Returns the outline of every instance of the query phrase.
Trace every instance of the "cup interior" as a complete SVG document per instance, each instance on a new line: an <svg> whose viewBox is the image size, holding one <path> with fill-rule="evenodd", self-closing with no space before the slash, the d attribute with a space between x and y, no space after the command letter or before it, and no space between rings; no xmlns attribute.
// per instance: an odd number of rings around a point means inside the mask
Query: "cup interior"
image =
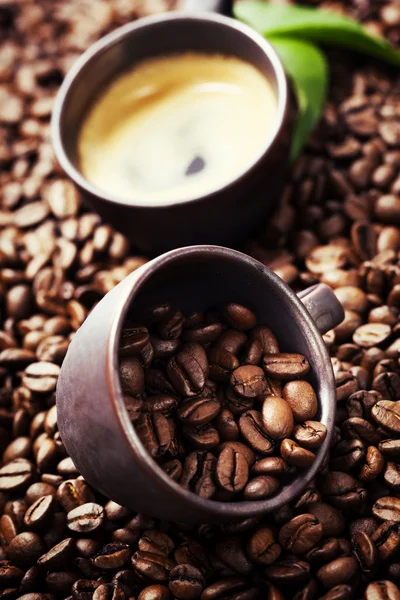
<svg viewBox="0 0 400 600"><path fill-rule="evenodd" d="M52 128L55 151L62 166L73 179L89 192L98 192L80 173L77 150L77 143L79 131L87 113L104 89L119 76L146 58L188 51L197 51L235 56L254 64L269 80L277 96L277 111L275 127L254 160L254 165L261 158L281 127L285 112L286 100L286 82L283 68L272 47L257 33L249 27L229 18L218 15L173 13L141 19L131 24L122 27L98 41L77 61L68 74L60 90L53 114ZM110 200L124 204L124 199L110 198ZM141 203L139 199L128 203Z"/></svg>
<svg viewBox="0 0 400 600"><path fill-rule="evenodd" d="M303 353L310 362L311 370L307 378L314 387L319 400L319 414L315 417L328 427L327 438L316 453L316 459L311 467L299 471L299 475L272 497L263 501L223 503L212 500L203 500L192 494L193 501L205 507L215 514L226 514L232 506L232 517L256 515L279 506L289 501L299 493L315 475L327 452L333 430L335 401L333 374L329 356L322 338L310 316L297 297L281 279L259 262L234 250L209 246L196 246L172 251L154 260L150 269L144 273L134 287L125 305L125 315L138 323L149 307L168 302L175 308L187 313L212 307L218 307L232 301L246 305L257 314L257 322L269 326L277 337L282 351ZM169 479L157 465L157 476ZM172 487L179 487L182 493L187 496L187 492L174 482L169 480ZM131 441L135 445L138 439L135 433ZM121 318L118 335L123 327Z"/></svg>

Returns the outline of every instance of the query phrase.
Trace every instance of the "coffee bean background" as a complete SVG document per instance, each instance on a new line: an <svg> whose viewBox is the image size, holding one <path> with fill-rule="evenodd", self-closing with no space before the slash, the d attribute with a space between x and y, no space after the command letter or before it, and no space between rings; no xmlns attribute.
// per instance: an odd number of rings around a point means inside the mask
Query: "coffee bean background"
<svg viewBox="0 0 400 600"><path fill-rule="evenodd" d="M87 46L106 32L142 14L172 8L172 3L162 0L4 1L0 5L0 179L1 183L0 236L0 452L0 598L34 600L173 599L325 599L400 599L400 439L399 416L400 384L399 350L400 272L400 83L398 75L385 67L336 50L329 53L332 75L329 99L320 126L291 172L277 214L266 222L260 235L248 242L244 250L274 270L297 291L320 280L332 286L346 308L346 321L324 337L331 353L337 384L337 421L330 456L317 479L294 503L260 519L219 526L204 525L197 527L158 522L120 506L94 492L80 476L65 451L58 431L54 393L57 377L70 340L93 305L122 278L147 260L135 254L124 238L83 208L76 192L55 164L48 136L49 119L54 95L68 68ZM310 2L350 14L397 45L400 41L400 6L397 1L365 0Z"/></svg>

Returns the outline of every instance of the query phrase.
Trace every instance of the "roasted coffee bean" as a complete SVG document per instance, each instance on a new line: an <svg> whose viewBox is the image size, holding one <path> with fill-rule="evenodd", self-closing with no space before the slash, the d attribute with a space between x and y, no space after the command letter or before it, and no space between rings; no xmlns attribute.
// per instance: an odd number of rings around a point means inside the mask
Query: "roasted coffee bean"
<svg viewBox="0 0 400 600"><path fill-rule="evenodd" d="M170 395L175 396L176 392L174 388L168 380L165 373L158 369L154 369L150 367L146 368L144 373L145 381L146 386L151 394L160 395L158 394L166 395Z"/></svg>
<svg viewBox="0 0 400 600"><path fill-rule="evenodd" d="M170 477L175 481L179 481L182 475L183 467L181 462L177 459L174 459L168 462L161 465L162 470Z"/></svg>
<svg viewBox="0 0 400 600"><path fill-rule="evenodd" d="M182 338L185 342L191 342L198 343L203 345L207 345L211 344L217 340L221 333L223 329L222 324L218 322L214 322L209 324L203 324L196 327L190 329L186 329L183 333Z"/></svg>
<svg viewBox="0 0 400 600"><path fill-rule="evenodd" d="M278 477L289 472L290 468L288 464L281 458L277 457L264 457L266 458L259 459L253 466L251 470L252 475L270 475L275 477L278 476Z"/></svg>
<svg viewBox="0 0 400 600"><path fill-rule="evenodd" d="M0 491L9 492L16 492L25 490L35 480L35 472L33 464L29 461L22 458L18 458L7 464L0 469Z"/></svg>
<svg viewBox="0 0 400 600"><path fill-rule="evenodd" d="M118 584L109 583L107 584L101 584L94 592L92 596L93 600L125 600L125 595L123 591Z"/></svg>
<svg viewBox="0 0 400 600"><path fill-rule="evenodd" d="M357 573L358 567L356 558L343 556L334 560L320 568L317 572L317 577L325 588L331 588L337 585L345 583L350 580Z"/></svg>
<svg viewBox="0 0 400 600"><path fill-rule="evenodd" d="M16 583L23 579L24 572L20 569L9 562L9 561L3 560L0 563L0 582L5 586L8 584L12 584L12 582Z"/></svg>
<svg viewBox="0 0 400 600"><path fill-rule="evenodd" d="M391 521L400 522L400 498L388 496L384 496L379 498L372 507L372 513L377 517L382 520L387 521Z"/></svg>
<svg viewBox="0 0 400 600"><path fill-rule="evenodd" d="M179 338L182 332L183 325L184 321L184 317L180 311L172 312L169 310L160 320L158 327L158 333L161 338L166 340L175 339ZM161 309L159 312L161 313Z"/></svg>
<svg viewBox="0 0 400 600"><path fill-rule="evenodd" d="M378 448L379 450L385 457L395 459L400 458L400 440L392 439L385 439L379 443Z"/></svg>
<svg viewBox="0 0 400 600"><path fill-rule="evenodd" d="M253 571L254 566L246 555L243 549L243 545L240 537L236 536L229 536L219 540L216 543L215 549L217 557L234 572L244 576L248 575Z"/></svg>
<svg viewBox="0 0 400 600"><path fill-rule="evenodd" d="M365 500L366 496L366 490L359 486L357 480L349 474L338 472L330 472L328 476L322 477L320 487L322 494L335 506L341 509L351 508L355 510L359 509Z"/></svg>
<svg viewBox="0 0 400 600"><path fill-rule="evenodd" d="M134 356L139 354L149 342L149 333L146 327L132 325L128 327L124 327L121 333L119 347L119 356Z"/></svg>
<svg viewBox="0 0 400 600"><path fill-rule="evenodd" d="M56 387L58 377L60 370L59 366L49 362L37 362L29 365L25 370L22 379L23 385L31 391L38 393L46 393L53 392Z"/></svg>
<svg viewBox="0 0 400 600"><path fill-rule="evenodd" d="M129 561L131 553L128 545L121 543L111 543L104 546L92 559L92 564L96 567L102 570L113 570L120 569L127 565Z"/></svg>
<svg viewBox="0 0 400 600"><path fill-rule="evenodd" d="M84 579L79 579L72 585L72 596L74 600L88 600L92 597L93 593L101 584L100 582L92 580Z"/></svg>
<svg viewBox="0 0 400 600"><path fill-rule="evenodd" d="M309 576L310 568L309 564L296 558L289 557L277 561L273 564L266 567L265 572L269 580L277 584L293 584L297 585L303 583L308 580Z"/></svg>
<svg viewBox="0 0 400 600"><path fill-rule="evenodd" d="M318 502L307 505L308 512L314 515L319 521L322 524L324 537L336 537L341 536L345 528L345 520L342 512L333 506L324 502Z"/></svg>
<svg viewBox="0 0 400 600"><path fill-rule="evenodd" d="M323 500L320 494L316 488L312 486L306 488L299 496L297 500L294 504L294 508L298 509Z"/></svg>
<svg viewBox="0 0 400 600"><path fill-rule="evenodd" d="M278 490L280 485L278 480L272 476L266 475L259 475L248 482L244 490L244 498L247 500L262 500L274 494Z"/></svg>
<svg viewBox="0 0 400 600"><path fill-rule="evenodd" d="M393 521L383 521L370 535L372 541L377 549L378 554L381 561L385 561L395 556L400 548L400 526L399 522Z"/></svg>
<svg viewBox="0 0 400 600"><path fill-rule="evenodd" d="M268 565L274 563L279 557L281 553L281 548L276 541L272 532L269 528L263 527L257 529L250 539L247 544L247 553L251 560L260 565Z"/></svg>
<svg viewBox="0 0 400 600"><path fill-rule="evenodd" d="M358 390L358 382L354 375L349 371L347 372L340 372L335 376L336 384L336 391L337 401L340 402L346 400L353 394Z"/></svg>
<svg viewBox="0 0 400 600"><path fill-rule="evenodd" d="M267 327L263 325L257 325L250 331L250 339L253 340L258 341L262 348L263 354L275 354L279 353L279 345L276 337L272 331Z"/></svg>
<svg viewBox="0 0 400 600"><path fill-rule="evenodd" d="M27 528L32 530L41 529L49 520L52 514L53 510L54 503L54 499L53 495L47 495L40 498L33 503L26 512L24 518L24 522Z"/></svg>
<svg viewBox="0 0 400 600"><path fill-rule="evenodd" d="M261 361L263 354L263 348L258 340L250 340L244 345L241 357L242 362L246 365L258 365Z"/></svg>
<svg viewBox="0 0 400 600"><path fill-rule="evenodd" d="M249 471L248 463L245 456L231 447L228 446L223 449L218 458L215 475L216 481L220 488L228 492L236 493L244 489L248 479Z"/></svg>
<svg viewBox="0 0 400 600"><path fill-rule="evenodd" d="M144 412L144 402L139 398L135 398L124 393L123 397L124 403L129 417L132 423L136 422L140 417L141 413Z"/></svg>
<svg viewBox="0 0 400 600"><path fill-rule="evenodd" d="M37 562L38 566L43 568L48 571L51 570L58 570L63 568L63 566L69 562L73 554L75 547L75 541L71 538L67 538L58 544L57 544L46 553L39 558Z"/></svg>
<svg viewBox="0 0 400 600"><path fill-rule="evenodd" d="M295 427L293 433L293 438L301 447L312 450L319 448L325 440L327 433L327 429L324 424L316 421L305 421L305 422Z"/></svg>
<svg viewBox="0 0 400 600"><path fill-rule="evenodd" d="M318 544L323 535L323 529L317 518L311 514L302 514L290 520L280 529L279 536L279 541L282 547L295 554L304 554L317 544Z"/></svg>
<svg viewBox="0 0 400 600"><path fill-rule="evenodd" d="M78 573L71 571L56 571L54 572L48 573L45 580L46 582L47 589L54 594L58 595L65 595L70 590L72 586L79 577Z"/></svg>
<svg viewBox="0 0 400 600"><path fill-rule="evenodd" d="M7 552L8 557L15 565L28 565L33 562L34 564L46 550L44 543L38 534L31 532L24 532L15 536L8 545Z"/></svg>
<svg viewBox="0 0 400 600"><path fill-rule="evenodd" d="M28 437L21 437L16 438L15 440L8 445L3 454L3 463L6 464L18 458L29 458L31 451L32 442Z"/></svg>
<svg viewBox="0 0 400 600"><path fill-rule="evenodd" d="M68 512L81 505L86 503L95 501L94 495L91 489L85 481L81 479L77 479L73 480L68 480L61 483L57 490L56 497L59 504L63 507L66 512Z"/></svg>
<svg viewBox="0 0 400 600"><path fill-rule="evenodd" d="M154 358L165 359L171 357L178 349L180 345L179 339L173 340L164 340L157 337L151 334L150 339L150 345L152 349L154 354ZM141 352L144 352L147 347L146 345Z"/></svg>
<svg viewBox="0 0 400 600"><path fill-rule="evenodd" d="M217 430L212 424L208 423L208 424L202 426L196 427L185 427L183 430L183 435L191 442L192 446L199 450L211 450L217 447L220 442L220 438Z"/></svg>
<svg viewBox="0 0 400 600"><path fill-rule="evenodd" d="M371 573L376 568L378 559L378 553L374 543L366 533L359 531L354 536L352 541L354 548L354 554L358 561L360 569L363 573Z"/></svg>
<svg viewBox="0 0 400 600"><path fill-rule="evenodd" d="M378 526L378 522L374 519L370 517L365 517L363 518L357 519L350 524L350 533L352 537L359 531L361 531L371 536L376 530Z"/></svg>
<svg viewBox="0 0 400 600"><path fill-rule="evenodd" d="M201 497L206 498L210 498L215 494L214 473L217 460L214 455L209 452L193 452L187 456L184 462L182 475L179 483L185 488L196 493Z"/></svg>
<svg viewBox="0 0 400 600"><path fill-rule="evenodd" d="M372 385L373 389L377 391L381 394L383 398L386 398L390 400L395 401L400 399L400 378L397 373L389 372L385 372L376 376L373 380Z"/></svg>
<svg viewBox="0 0 400 600"><path fill-rule="evenodd" d="M215 348L223 349L232 354L237 356L240 350L243 346L247 340L247 336L242 332L232 329L227 329L221 333L215 342Z"/></svg>
<svg viewBox="0 0 400 600"><path fill-rule="evenodd" d="M119 370L121 385L124 392L125 393L134 397L142 395L144 391L144 371L139 359L129 356L125 356L120 362Z"/></svg>
<svg viewBox="0 0 400 600"><path fill-rule="evenodd" d="M274 450L274 443L268 436L265 430L261 413L257 411L252 410L244 413L240 416L239 425L240 433L253 450L263 455L270 455Z"/></svg>
<svg viewBox="0 0 400 600"><path fill-rule="evenodd" d="M400 596L400 589L392 582L388 580L378 580L380 581L373 582L368 585L365 591L365 600L399 600Z"/></svg>
<svg viewBox="0 0 400 600"><path fill-rule="evenodd" d="M387 400L379 400L373 407L371 411L371 415L378 424L387 430L394 433L400 434L400 402L394 402Z"/></svg>
<svg viewBox="0 0 400 600"><path fill-rule="evenodd" d="M195 398L197 399L188 400L182 403L177 411L177 416L184 426L189 427L196 427L204 425L213 420L218 414L220 410L220 404L217 400L205 398Z"/></svg>
<svg viewBox="0 0 400 600"><path fill-rule="evenodd" d="M247 411L252 409L254 405L254 399L241 397L236 395L232 388L228 388L222 397L222 401L225 401L227 409L231 411L233 415L237 416L242 414Z"/></svg>
<svg viewBox="0 0 400 600"><path fill-rule="evenodd" d="M140 412L148 413L159 412L165 415L165 416L169 416L175 412L178 406L178 402L174 397L166 395L156 395L145 399L140 404ZM127 407L129 413L129 408L127 405L126 397L124 397L125 404Z"/></svg>
<svg viewBox="0 0 400 600"><path fill-rule="evenodd" d="M200 597L205 585L204 577L201 571L193 565L187 564L179 564L170 571L169 576L169 582L168 586L174 597L183 600L194 600Z"/></svg>
<svg viewBox="0 0 400 600"><path fill-rule="evenodd" d="M308 373L310 369L310 365L304 356L300 354L281 353L279 354L266 354L263 359L263 368L267 376L283 381L286 381L302 377Z"/></svg>
<svg viewBox="0 0 400 600"><path fill-rule="evenodd" d="M206 354L203 348L197 343L188 343L176 355L168 361L167 372L169 378L172 384L179 394L189 397L197 395L204 388L208 373L208 362Z"/></svg>
<svg viewBox="0 0 400 600"><path fill-rule="evenodd" d="M154 529L149 529L144 532L141 537L138 543L138 547L140 551L150 552L161 555L168 556L173 552L174 548L174 543L172 539L165 533L160 532Z"/></svg>
<svg viewBox="0 0 400 600"><path fill-rule="evenodd" d="M335 586L324 595L322 596L320 600L351 600L353 594L353 590L351 586L344 584L340 584L342 585Z"/></svg>
<svg viewBox="0 0 400 600"><path fill-rule="evenodd" d="M67 514L67 525L70 530L79 533L86 533L94 531L101 527L103 523L105 514L103 507L98 504L91 502L83 504L72 510Z"/></svg>
<svg viewBox="0 0 400 600"><path fill-rule="evenodd" d="M281 455L284 460L290 465L295 466L301 468L306 468L314 462L315 458L315 454L308 450L299 446L292 440L286 438L282 442L280 448Z"/></svg>
<svg viewBox="0 0 400 600"><path fill-rule="evenodd" d="M252 587L244 578L235 576L227 576L213 583L206 588L201 595L201 600L220 600L224 599L229 600L255 600L258 595L258 591L256 587Z"/></svg>
<svg viewBox="0 0 400 600"><path fill-rule="evenodd" d="M316 415L318 407L317 398L314 390L310 384L306 381L299 380L289 382L285 385L282 392L282 396L289 404L292 410L295 421L301 422L312 419Z"/></svg>
<svg viewBox="0 0 400 600"><path fill-rule="evenodd" d="M154 584L149 586L142 589L138 597L138 600L170 600L171 596L169 589L165 586L160 584Z"/></svg>
<svg viewBox="0 0 400 600"><path fill-rule="evenodd" d="M335 538L331 538L324 541L324 540L321 541L319 546L315 546L310 550L306 553L306 557L307 561L309 561L311 565L320 566L326 563L331 561L339 556L342 552L341 547L339 541Z"/></svg>
<svg viewBox="0 0 400 600"><path fill-rule="evenodd" d="M211 572L211 566L205 549L200 543L193 538L188 538L180 544L174 553L174 558L177 564L191 564L197 567L208 577Z"/></svg>
<svg viewBox="0 0 400 600"><path fill-rule="evenodd" d="M249 309L239 304L230 303L223 308L221 312L223 318L229 326L240 331L245 331L253 328L256 324L256 317L254 313Z"/></svg>
<svg viewBox="0 0 400 600"><path fill-rule="evenodd" d="M246 365L238 368L231 374L230 382L236 394L245 398L254 398L261 395L266 390L266 381L264 373L260 367L252 365Z"/></svg>
<svg viewBox="0 0 400 600"><path fill-rule="evenodd" d="M291 435L294 425L293 412L288 402L282 398L274 396L267 396L263 403L262 412L263 425L268 437L274 440L278 440L289 437Z"/></svg>
<svg viewBox="0 0 400 600"><path fill-rule="evenodd" d="M347 400L347 408L349 417L358 417L368 419L371 413L371 409L378 401L382 399L379 393L373 390L370 391L360 390L349 396Z"/></svg>
<svg viewBox="0 0 400 600"><path fill-rule="evenodd" d="M208 357L209 359L209 377L217 382L229 382L231 375L240 365L239 361L234 354L223 348L213 348L209 353Z"/></svg>
<svg viewBox="0 0 400 600"><path fill-rule="evenodd" d="M16 520L14 520L10 515L4 514L0 517L0 537L1 543L6 547L17 534L18 532Z"/></svg>
<svg viewBox="0 0 400 600"><path fill-rule="evenodd" d="M366 449L364 444L361 440L353 439L351 440L343 440L337 444L332 452L330 463L332 470L339 471L348 472L362 466L366 453Z"/></svg>
<svg viewBox="0 0 400 600"><path fill-rule="evenodd" d="M219 448L221 452L227 447L231 448L235 451L240 453L244 455L250 468L253 465L256 459L254 453L250 447L240 442L234 441L228 441L230 442L225 442L221 444Z"/></svg>
<svg viewBox="0 0 400 600"><path fill-rule="evenodd" d="M215 420L215 425L218 431L221 441L234 441L238 439L239 435L239 429L237 424L231 411L226 408L222 408L219 412Z"/></svg>
<svg viewBox="0 0 400 600"><path fill-rule="evenodd" d="M381 438L380 434L376 430L372 424L366 420L358 417L353 417L346 420L342 425L342 431L344 436L348 439L360 439L367 443L374 444L378 443Z"/></svg>
<svg viewBox="0 0 400 600"><path fill-rule="evenodd" d="M166 583L168 580L169 574L175 565L173 561L167 557L148 552L138 551L133 554L131 561L134 571L140 576L144 577L146 580L161 583Z"/></svg>
<svg viewBox="0 0 400 600"><path fill-rule="evenodd" d="M384 459L382 455L378 449L374 446L369 446L366 455L365 459L365 463L360 471L358 476L363 482L375 480L379 476L382 471L384 467Z"/></svg>
<svg viewBox="0 0 400 600"><path fill-rule="evenodd" d="M140 415L135 424L138 436L148 452L154 457L157 457L165 455L169 449L172 443L171 431L168 419L160 412L152 412L154 413Z"/></svg>

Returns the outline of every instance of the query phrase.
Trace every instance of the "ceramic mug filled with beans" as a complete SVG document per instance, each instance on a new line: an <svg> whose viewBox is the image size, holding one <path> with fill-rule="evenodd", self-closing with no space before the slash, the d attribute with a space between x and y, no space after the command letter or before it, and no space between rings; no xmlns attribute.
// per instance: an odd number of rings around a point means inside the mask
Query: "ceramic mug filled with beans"
<svg viewBox="0 0 400 600"><path fill-rule="evenodd" d="M344 315L340 304L329 287L322 284L303 291L301 301L286 284L259 262L231 249L209 246L195 246L169 252L139 268L114 289L97 305L76 335L62 367L57 392L59 426L63 442L82 475L100 491L120 503L155 516L178 521L203 522L256 516L288 502L306 486L324 462L332 432L335 403L335 390L332 369L321 335L338 324Z"/></svg>

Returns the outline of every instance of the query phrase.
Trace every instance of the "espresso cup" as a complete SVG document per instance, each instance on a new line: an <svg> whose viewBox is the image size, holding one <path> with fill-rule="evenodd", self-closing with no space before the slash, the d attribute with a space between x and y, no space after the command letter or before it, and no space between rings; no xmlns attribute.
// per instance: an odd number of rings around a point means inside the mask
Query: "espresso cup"
<svg viewBox="0 0 400 600"><path fill-rule="evenodd" d="M81 474L97 490L119 503L151 516L172 521L199 523L238 520L261 515L293 500L315 476L326 456L333 432L336 401L334 378L330 358L321 335L338 325L344 317L342 306L328 286L320 284L307 289L298 296L275 274L259 262L235 250L213 246L192 246L171 251L145 264L122 281L97 304L72 340L61 370L57 388L57 409L59 430L66 449ZM136 318L144 311L156 305L169 303L187 313L225 304L235 302L248 306L256 313L258 323L270 326L277 337L281 351L297 352L306 356L312 368L308 377L319 399L319 410L316 418L327 427L327 437L316 453L315 461L269 499L256 501L223 502L204 499L186 490L168 476L144 448L129 418L124 402L119 376L119 340L124 321L128 313Z"/></svg>
<svg viewBox="0 0 400 600"><path fill-rule="evenodd" d="M205 12L194 13L182 11L163 14L141 19L118 29L97 42L78 59L64 80L56 100L52 121L52 138L56 156L62 168L73 181L90 205L101 217L127 236L134 246L148 255L154 255L173 248L195 244L221 244L231 246L239 244L252 232L261 227L276 205L282 188L289 155L291 136L291 124L287 82L282 64L271 45L259 34L246 25L226 16ZM209 193L177 201L164 199L150 202L132 192L132 198L124 199L98 189L85 178L80 169L77 147L82 124L101 91L122 74L145 59L189 51L237 57L254 65L269 80L276 98L276 113L272 129L251 165L239 170L231 181ZM211 1L211 7L215 8L215 1Z"/></svg>

